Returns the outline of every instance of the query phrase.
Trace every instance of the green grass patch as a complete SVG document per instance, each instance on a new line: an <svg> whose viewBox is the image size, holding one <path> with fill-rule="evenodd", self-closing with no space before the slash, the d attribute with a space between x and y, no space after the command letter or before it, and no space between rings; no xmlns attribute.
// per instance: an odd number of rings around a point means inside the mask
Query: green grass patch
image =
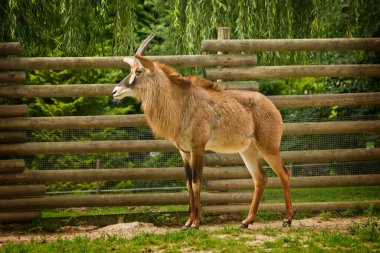
<svg viewBox="0 0 380 253"><path fill-rule="evenodd" d="M375 252L380 250L379 233L379 227L372 223L357 225L353 224L353 228L345 232L329 231L325 230L319 231L307 227L284 229L277 228L275 229L267 228L255 231L240 229L234 226L228 225L221 229L212 232L203 230L198 231L190 230L180 231L163 234L140 233L132 238L125 238L114 236L105 236L95 239L91 239L85 236L75 238L74 240L66 240L60 239L50 242L33 240L29 243L8 243L0 247L0 252L36 252L40 253L49 252L165 252L200 252L204 251L211 252L302 252ZM369 232L372 236L367 236Z"/></svg>

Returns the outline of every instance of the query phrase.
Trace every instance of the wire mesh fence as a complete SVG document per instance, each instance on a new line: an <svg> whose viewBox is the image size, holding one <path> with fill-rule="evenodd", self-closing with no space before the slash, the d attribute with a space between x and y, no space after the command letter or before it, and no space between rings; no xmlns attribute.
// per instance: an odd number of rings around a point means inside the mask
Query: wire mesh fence
<svg viewBox="0 0 380 253"><path fill-rule="evenodd" d="M94 169L99 168L103 169L120 168L182 167L182 162L179 153L161 152L128 152L123 153L106 153L43 155L29 156L24 157L28 169L50 170L59 169ZM168 180L135 180L88 182L66 182L47 185L47 194L72 194L115 193L150 192L174 192L186 190L184 180ZM282 137L281 151L345 149L378 147L380 143L380 133L352 133L350 134L328 134L289 136ZM78 129L39 131L31 131L27 133L27 141L31 142L48 141L85 141L112 140L149 140L155 138L148 127L130 127L126 128L88 129ZM361 161L349 162L302 164L287 164L293 176L317 176L340 175L375 174L380 174L380 160L374 161ZM374 118L367 116L356 117L335 118L334 120L365 120ZM325 119L302 119L306 122L318 122L325 121ZM269 167L263 167L268 176L275 176ZM291 121L286 122L298 122L299 120Z"/></svg>

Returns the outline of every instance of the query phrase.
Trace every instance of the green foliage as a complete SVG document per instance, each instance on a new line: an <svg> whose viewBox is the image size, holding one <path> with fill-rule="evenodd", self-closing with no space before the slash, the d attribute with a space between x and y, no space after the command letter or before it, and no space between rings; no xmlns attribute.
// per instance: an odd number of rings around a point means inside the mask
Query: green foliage
<svg viewBox="0 0 380 253"><path fill-rule="evenodd" d="M303 1L294 0L274 1L215 0L209 1L193 0L189 1L177 0L164 1L156 0L111 1L107 0L97 1L73 0L57 1L42 1L2 0L1 9L4 14L1 18L0 35L1 40L19 40L29 49L34 48L32 55L46 55L54 49L62 50L67 55L89 55L130 54L135 48L137 43L153 31L158 32L158 41L164 42L165 51L175 49L175 53L187 54L200 53L200 40L212 38L216 38L216 31L218 27L225 26L232 27L232 38L296 38L351 37L372 37L379 29L380 25L379 16L380 8L376 0L340 1L329 0L325 1L315 1L311 0ZM302 59L305 55L297 52L292 59ZM266 57L260 57L262 63L266 62ZM277 53L272 55L281 55Z"/></svg>

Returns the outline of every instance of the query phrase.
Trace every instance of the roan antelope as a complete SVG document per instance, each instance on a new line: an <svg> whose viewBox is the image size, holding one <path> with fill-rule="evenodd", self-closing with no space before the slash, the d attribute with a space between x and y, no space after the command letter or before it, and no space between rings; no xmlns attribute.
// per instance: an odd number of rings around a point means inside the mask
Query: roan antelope
<svg viewBox="0 0 380 253"><path fill-rule="evenodd" d="M258 92L233 90L220 90L218 86L207 80L193 76L183 77L171 67L151 60L141 55L152 39L154 35L147 38L137 51L135 57L127 57L122 60L131 66L131 73L114 88L112 96L116 99L122 99L127 96L133 96L142 103L142 107L148 123L154 133L168 139L177 146L183 160L186 174L186 184L189 194L189 217L184 227L198 229L201 221L200 197L204 160L204 150L210 150L222 153L234 153L239 152L254 181L254 194L248 215L242 222L241 227L246 228L254 222L262 194L267 181L267 177L258 160L260 155L266 160L281 181L285 200L286 214L283 224L284 228L290 226L293 217L293 213L290 194L290 187L288 171L280 156L280 144L282 133L282 118L280 113L269 99Z"/></svg>

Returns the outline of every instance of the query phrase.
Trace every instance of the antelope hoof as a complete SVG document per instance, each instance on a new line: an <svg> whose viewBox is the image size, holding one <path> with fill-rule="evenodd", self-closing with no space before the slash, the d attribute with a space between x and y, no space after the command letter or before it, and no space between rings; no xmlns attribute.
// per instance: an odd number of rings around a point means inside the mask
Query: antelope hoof
<svg viewBox="0 0 380 253"><path fill-rule="evenodd" d="M195 225L193 225L189 228L192 230L199 230L199 226Z"/></svg>
<svg viewBox="0 0 380 253"><path fill-rule="evenodd" d="M191 229L191 227L189 226L184 225L183 227L182 225L181 231L185 231Z"/></svg>
<svg viewBox="0 0 380 253"><path fill-rule="evenodd" d="M190 228L192 225L194 221L193 219L188 219L184 226Z"/></svg>
<svg viewBox="0 0 380 253"><path fill-rule="evenodd" d="M282 226L282 227L286 228L287 227L291 227L292 220L284 220Z"/></svg>
<svg viewBox="0 0 380 253"><path fill-rule="evenodd" d="M249 223L243 222L241 223L240 228L246 229L247 227L248 229L249 224L253 224L255 222L253 221Z"/></svg>

